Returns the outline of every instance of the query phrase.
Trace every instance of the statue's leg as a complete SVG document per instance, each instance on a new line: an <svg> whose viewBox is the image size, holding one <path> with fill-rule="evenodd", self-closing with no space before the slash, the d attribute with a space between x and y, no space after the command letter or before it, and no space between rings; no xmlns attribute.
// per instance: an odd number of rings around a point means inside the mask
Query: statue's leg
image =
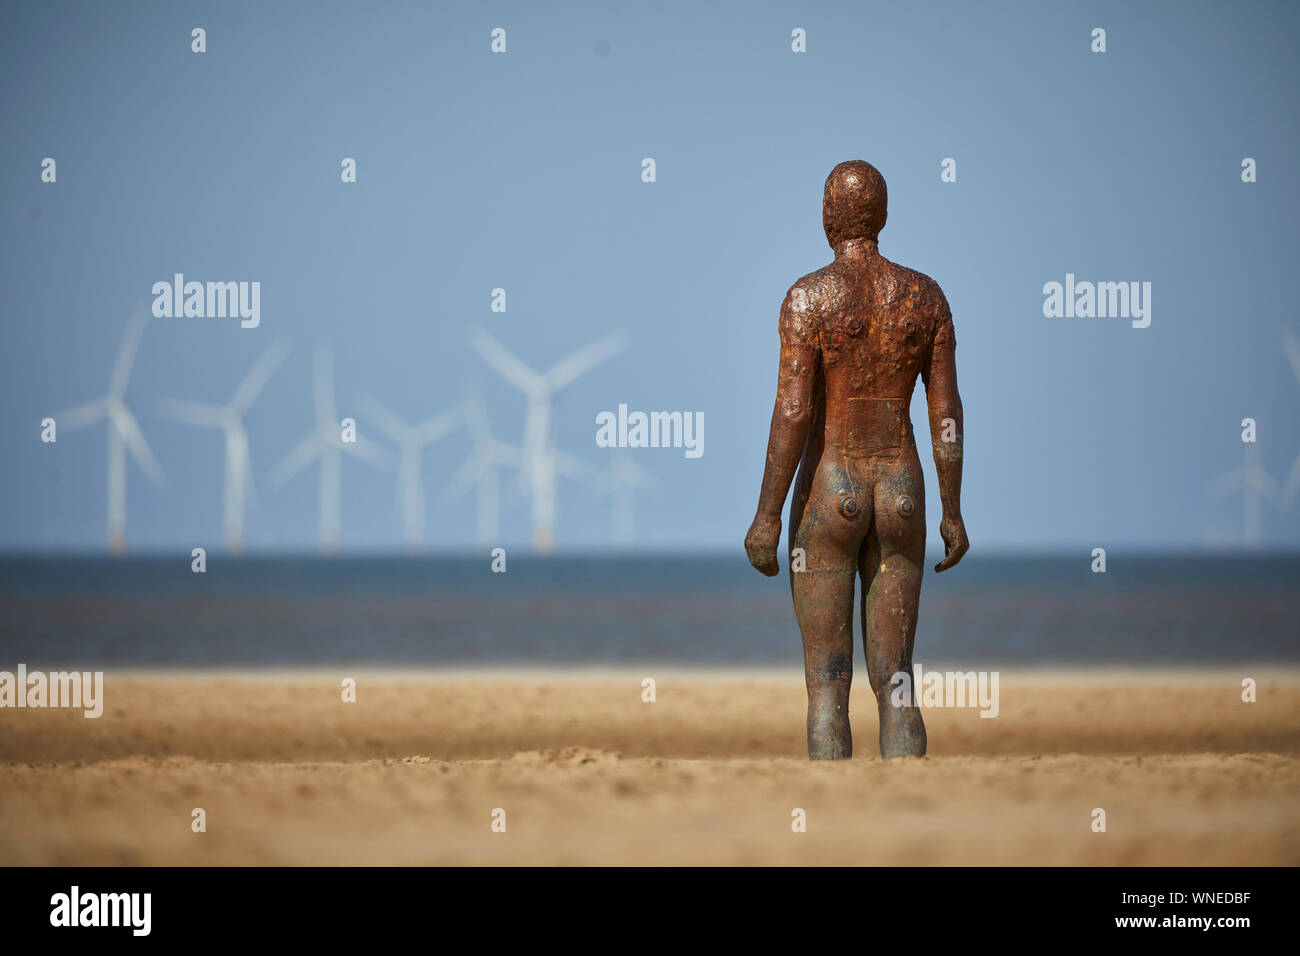
<svg viewBox="0 0 1300 956"><path fill-rule="evenodd" d="M875 484L875 523L861 551L860 572L862 579L862 625L869 679L877 701L880 725L880 746L882 758L925 755L927 740L912 674L912 657L924 563L925 528L923 486L918 463L915 468L905 467ZM894 676L907 674L907 687L914 692L904 706L895 706L891 691L899 685Z"/></svg>
<svg viewBox="0 0 1300 956"><path fill-rule="evenodd" d="M810 760L845 759L852 756L852 740L849 717L849 697L853 666L853 619L854 570L809 570L791 573L796 615L803 640L808 707L807 720L807 745Z"/></svg>
<svg viewBox="0 0 1300 956"><path fill-rule="evenodd" d="M816 482L798 521L792 523L792 547L803 549L802 571L791 561L791 586L796 616L803 639L806 683L808 696L807 739L809 758L814 760L851 758L852 742L849 718L849 695L853 666L853 611L857 556L864 531L870 522L870 499L849 508L847 517L840 505L847 490L856 502L855 487L843 470L835 469L830 487L817 487L828 482Z"/></svg>

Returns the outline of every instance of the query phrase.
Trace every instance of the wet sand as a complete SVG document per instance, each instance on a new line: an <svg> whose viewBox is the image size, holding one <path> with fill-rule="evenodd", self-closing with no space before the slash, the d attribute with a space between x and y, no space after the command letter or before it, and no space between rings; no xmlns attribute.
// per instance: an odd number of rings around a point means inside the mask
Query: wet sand
<svg viewBox="0 0 1300 956"><path fill-rule="evenodd" d="M109 673L103 718L94 721L68 710L0 709L0 864L913 864L1296 865L1300 858L1300 673L1259 668L1245 671L1002 672L999 716L981 719L976 709L928 709L930 753L924 760L879 760L874 705L866 686L854 687L855 759L810 765L803 753L804 690L796 674L766 672L461 672ZM1240 700L1244 675L1259 680L1257 703ZM340 679L357 678L357 702L341 701ZM642 702L642 677L657 679L655 703ZM206 833L191 831L193 808L206 811ZM1092 831L1094 808L1106 811L1106 832ZM807 832L792 832L795 809L804 811ZM505 832L492 831L497 810L504 811Z"/></svg>

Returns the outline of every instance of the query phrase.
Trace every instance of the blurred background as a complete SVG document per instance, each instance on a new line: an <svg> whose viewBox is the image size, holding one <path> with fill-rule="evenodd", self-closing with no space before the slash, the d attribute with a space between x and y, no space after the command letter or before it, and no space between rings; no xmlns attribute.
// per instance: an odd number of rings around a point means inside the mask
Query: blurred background
<svg viewBox="0 0 1300 956"><path fill-rule="evenodd" d="M675 661L704 664L799 664L788 586L748 569L741 544L756 502L776 378L777 310L789 285L831 259L820 224L821 184L837 161L862 157L883 171L891 194L881 253L938 280L953 309L967 430L963 506L973 550L954 572L926 577L917 659L989 663L1294 661L1300 654L1300 325L1287 290L1297 253L1297 26L1294 4L772 3L129 4L49 3L0 8L0 297L4 316L0 355L0 662L204 665ZM1151 323L1043 316L1043 285L1077 280L1151 282ZM703 451L598 448L595 416L619 408L703 415ZM155 282L260 282L260 321L149 317ZM934 470L924 454L924 392L912 404L929 484L931 551L941 550ZM337 441L341 419L355 419L358 443ZM506 549L508 572L491 572L494 547ZM206 549L206 572L191 571L193 548ZM57 442L41 441L44 418L57 421Z"/></svg>

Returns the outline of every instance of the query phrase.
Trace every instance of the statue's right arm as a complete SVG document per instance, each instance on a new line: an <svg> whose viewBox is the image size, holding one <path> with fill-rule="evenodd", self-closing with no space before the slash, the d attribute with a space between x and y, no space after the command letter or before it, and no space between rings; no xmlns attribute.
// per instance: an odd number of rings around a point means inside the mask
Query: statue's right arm
<svg viewBox="0 0 1300 956"><path fill-rule="evenodd" d="M955 339L950 307L936 283L929 291L930 306L934 322L934 331L929 360L922 370L923 383L926 389L932 447L942 505L940 533L945 545L945 557L935 568L936 572L945 571L958 563L969 547L960 504L964 447L964 413L958 389L955 356Z"/></svg>
<svg viewBox="0 0 1300 956"><path fill-rule="evenodd" d="M808 292L799 282L786 295L780 314L780 358L777 392L770 428L765 469L756 515L744 543L751 564L767 576L778 574L777 554L781 528L781 511L802 455L812 416L812 400L816 367L820 359L816 325Z"/></svg>

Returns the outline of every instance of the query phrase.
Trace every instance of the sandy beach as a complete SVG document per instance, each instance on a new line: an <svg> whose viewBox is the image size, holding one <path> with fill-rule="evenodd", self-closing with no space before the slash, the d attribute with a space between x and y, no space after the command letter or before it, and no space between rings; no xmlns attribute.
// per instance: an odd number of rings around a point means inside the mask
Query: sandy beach
<svg viewBox="0 0 1300 956"><path fill-rule="evenodd" d="M1300 857L1300 673L1285 669L1249 671L1003 672L998 717L981 718L977 709L927 709L931 751L925 759L883 762L876 756L874 704L863 680L854 690L855 759L810 765L803 753L804 690L797 674L646 671L586 672L485 672L108 673L104 716L96 721L69 710L0 709L0 864L118 865L349 864L899 864L1296 865ZM1258 702L1241 701L1241 677L1258 679ZM357 701L341 701L341 678L357 679ZM643 702L641 680L656 678L656 701ZM195 807L206 812L206 833L190 829ZM1092 831L1094 808L1106 810L1106 832ZM795 809L804 811L807 832L792 831Z"/></svg>

